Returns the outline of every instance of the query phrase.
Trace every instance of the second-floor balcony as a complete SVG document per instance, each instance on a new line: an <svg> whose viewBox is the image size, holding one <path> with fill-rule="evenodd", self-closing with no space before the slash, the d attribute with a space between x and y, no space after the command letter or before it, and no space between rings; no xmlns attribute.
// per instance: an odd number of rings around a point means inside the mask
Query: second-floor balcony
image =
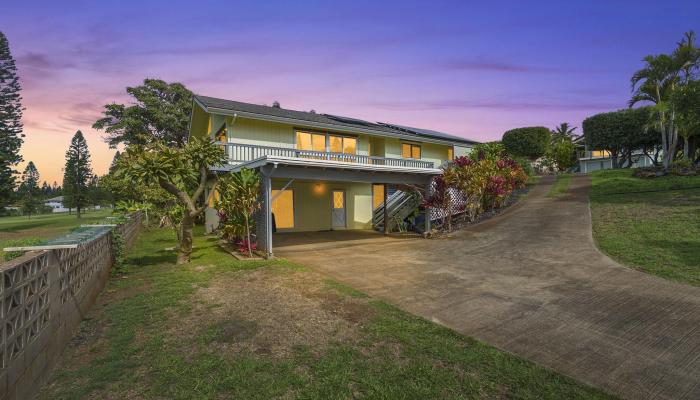
<svg viewBox="0 0 700 400"><path fill-rule="evenodd" d="M254 160L266 156L272 156L296 158L302 158L344 162L401 167L422 168L436 168L433 162L414 159L398 158L392 158L352 154L314 151L277 147L255 145L234 143L226 143L218 142L224 149L228 158L229 163L240 163Z"/></svg>

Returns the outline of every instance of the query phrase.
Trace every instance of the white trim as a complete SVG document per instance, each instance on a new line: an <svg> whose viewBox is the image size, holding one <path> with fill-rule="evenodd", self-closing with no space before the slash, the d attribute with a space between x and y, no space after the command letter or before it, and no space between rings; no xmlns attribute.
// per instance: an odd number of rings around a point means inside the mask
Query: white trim
<svg viewBox="0 0 700 400"><path fill-rule="evenodd" d="M237 172L243 168L254 169L269 164L279 164L309 167L344 169L364 171L389 172L394 172L418 174L431 175L441 175L443 170L434 168L421 168L393 166L353 163L329 160L321 160L301 158L276 156L264 156L257 159L231 166L230 172Z"/></svg>

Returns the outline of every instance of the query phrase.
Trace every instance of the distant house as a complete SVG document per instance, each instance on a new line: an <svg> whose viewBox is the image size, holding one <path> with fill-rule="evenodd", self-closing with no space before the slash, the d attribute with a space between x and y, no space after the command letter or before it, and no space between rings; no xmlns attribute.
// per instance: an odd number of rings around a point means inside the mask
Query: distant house
<svg viewBox="0 0 700 400"><path fill-rule="evenodd" d="M585 173L603 169L613 169L612 159L609 151L605 150L598 150L590 149L585 143L583 135L573 140L577 147L578 168L580 172ZM632 168L646 167L653 166L651 159L644 154L640 149L632 153Z"/></svg>
<svg viewBox="0 0 700 400"><path fill-rule="evenodd" d="M58 197L51 198L44 201L44 205L48 207L51 207L53 213L68 212L69 210L68 208L64 207L63 203L64 197L62 196L56 196Z"/></svg>

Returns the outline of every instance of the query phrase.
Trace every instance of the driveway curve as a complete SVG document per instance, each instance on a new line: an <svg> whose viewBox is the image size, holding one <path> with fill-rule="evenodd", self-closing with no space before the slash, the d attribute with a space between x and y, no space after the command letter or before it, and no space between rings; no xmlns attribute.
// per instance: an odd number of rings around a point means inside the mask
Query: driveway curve
<svg viewBox="0 0 700 400"><path fill-rule="evenodd" d="M573 179L568 195L558 199L545 197L553 181L547 178L518 204L497 217L459 232L453 238L429 240L382 237L293 245L277 248L277 254L321 271L347 284L411 312L595 386L630 399L700 399L700 288L674 283L621 266L596 249L592 237L588 193L590 183L586 176L578 176Z"/></svg>

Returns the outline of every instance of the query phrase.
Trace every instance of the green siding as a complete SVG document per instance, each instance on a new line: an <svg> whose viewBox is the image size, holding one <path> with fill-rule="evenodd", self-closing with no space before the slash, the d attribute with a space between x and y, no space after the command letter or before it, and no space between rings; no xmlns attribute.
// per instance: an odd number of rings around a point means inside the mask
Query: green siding
<svg viewBox="0 0 700 400"><path fill-rule="evenodd" d="M346 190L346 223L347 229L372 229L372 200L371 185L364 183L317 182L295 181L288 188L294 190L294 208L295 228L287 230L296 232L305 231L319 231L331 229L332 190ZM285 186L288 180L273 180L272 185L273 189L280 189Z"/></svg>
<svg viewBox="0 0 700 400"><path fill-rule="evenodd" d="M225 121L227 126L227 138L229 142L254 145L289 148L295 148L295 129L308 129L303 127L282 123L244 118L225 117L220 115L212 115L212 130L216 131ZM373 155L394 158L401 158L401 139L380 137L358 134L358 140L357 155L369 155L370 137L374 146ZM422 160L433 162L437 168L447 159L449 146L445 145L421 142ZM455 156L467 154L469 148L463 147L455 147ZM199 115L197 121L198 126L203 124ZM319 131L313 129L307 128L312 131Z"/></svg>
<svg viewBox="0 0 700 400"><path fill-rule="evenodd" d="M239 118L229 118L228 131L228 142L256 145L291 148L294 148L294 131L293 126L279 123Z"/></svg>
<svg viewBox="0 0 700 400"><path fill-rule="evenodd" d="M209 120L209 114L205 112L202 108L194 104L191 118L190 131L190 136L201 137L205 137L209 134L208 130Z"/></svg>

